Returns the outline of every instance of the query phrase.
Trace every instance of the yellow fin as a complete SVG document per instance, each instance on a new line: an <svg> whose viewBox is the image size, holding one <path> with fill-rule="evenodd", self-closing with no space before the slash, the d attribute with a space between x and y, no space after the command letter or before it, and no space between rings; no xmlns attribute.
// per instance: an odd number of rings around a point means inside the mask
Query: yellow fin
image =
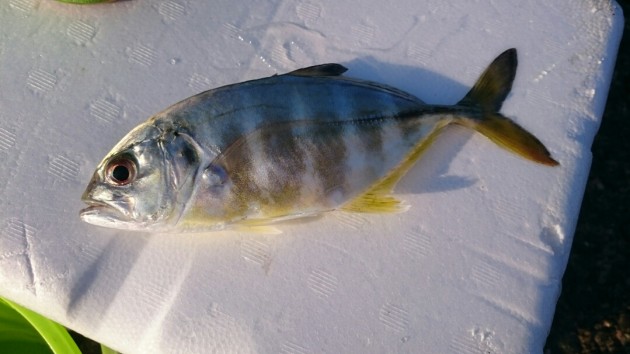
<svg viewBox="0 0 630 354"><path fill-rule="evenodd" d="M449 119L444 119L436 124L435 128L427 136L414 146L401 162L386 175L372 186L366 191L340 208L342 210L354 212L377 213L394 213L407 211L409 206L402 203L390 195L398 182L411 168L415 163L431 145L445 126L453 122Z"/></svg>
<svg viewBox="0 0 630 354"><path fill-rule="evenodd" d="M498 113L485 113L482 120L461 119L455 123L470 127L488 138L499 146L524 158L538 163L550 166L556 166L560 164L552 158L550 153L542 143L534 136L516 123Z"/></svg>
<svg viewBox="0 0 630 354"><path fill-rule="evenodd" d="M351 212L374 213L397 213L407 211L409 207L390 195L380 195L376 193L368 192L361 195L342 207L341 210Z"/></svg>
<svg viewBox="0 0 630 354"><path fill-rule="evenodd" d="M552 158L550 153L546 148L537 138L513 121L498 112L511 89L515 77L518 59L516 49L511 48L499 55L486 69L468 93L457 105L469 108L477 114L467 117L460 117L455 123L471 128L482 134L501 147L525 158L535 162L550 166L558 166L558 162Z"/></svg>
<svg viewBox="0 0 630 354"><path fill-rule="evenodd" d="M481 75L477 81L467 94L457 105L464 106L475 106L486 112L498 112L511 89L515 77L518 62L516 49L512 48L505 51L496 58L486 69Z"/></svg>

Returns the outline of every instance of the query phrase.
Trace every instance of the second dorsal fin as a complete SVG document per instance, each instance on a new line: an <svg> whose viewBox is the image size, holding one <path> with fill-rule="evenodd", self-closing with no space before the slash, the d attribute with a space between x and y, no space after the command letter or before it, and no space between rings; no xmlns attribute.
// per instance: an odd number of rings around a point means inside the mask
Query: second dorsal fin
<svg viewBox="0 0 630 354"><path fill-rule="evenodd" d="M286 75L299 76L310 76L314 77L327 76L339 76L349 69L339 64L333 63L327 63L308 67L295 70L286 74Z"/></svg>

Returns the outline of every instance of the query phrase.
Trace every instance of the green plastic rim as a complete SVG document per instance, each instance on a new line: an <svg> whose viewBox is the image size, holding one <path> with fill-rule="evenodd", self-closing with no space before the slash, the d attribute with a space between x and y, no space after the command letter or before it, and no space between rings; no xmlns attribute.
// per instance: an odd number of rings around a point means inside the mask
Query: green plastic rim
<svg viewBox="0 0 630 354"><path fill-rule="evenodd" d="M81 354L76 344L64 327L36 313L6 299L0 298L0 346L5 352L28 353Z"/></svg>

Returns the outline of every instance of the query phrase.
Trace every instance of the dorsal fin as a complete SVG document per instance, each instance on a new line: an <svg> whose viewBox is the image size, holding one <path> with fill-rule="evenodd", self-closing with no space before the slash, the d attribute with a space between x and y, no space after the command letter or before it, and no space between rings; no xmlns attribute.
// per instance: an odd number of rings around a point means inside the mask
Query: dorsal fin
<svg viewBox="0 0 630 354"><path fill-rule="evenodd" d="M286 74L286 75L299 76L310 76L314 77L327 76L339 76L348 70L347 68L339 64L333 63L327 63L308 67L295 70Z"/></svg>

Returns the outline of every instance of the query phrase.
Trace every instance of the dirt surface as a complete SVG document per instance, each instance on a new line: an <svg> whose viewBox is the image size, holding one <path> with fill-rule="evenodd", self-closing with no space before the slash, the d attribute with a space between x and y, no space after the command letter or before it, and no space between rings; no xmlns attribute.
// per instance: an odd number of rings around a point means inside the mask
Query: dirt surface
<svg viewBox="0 0 630 354"><path fill-rule="evenodd" d="M563 280L563 290L558 302L553 324L545 348L545 354L568 353L630 353L630 151L630 32L630 0L617 0L623 9L626 21L611 88L601 126L592 147L593 161L569 260Z"/></svg>

